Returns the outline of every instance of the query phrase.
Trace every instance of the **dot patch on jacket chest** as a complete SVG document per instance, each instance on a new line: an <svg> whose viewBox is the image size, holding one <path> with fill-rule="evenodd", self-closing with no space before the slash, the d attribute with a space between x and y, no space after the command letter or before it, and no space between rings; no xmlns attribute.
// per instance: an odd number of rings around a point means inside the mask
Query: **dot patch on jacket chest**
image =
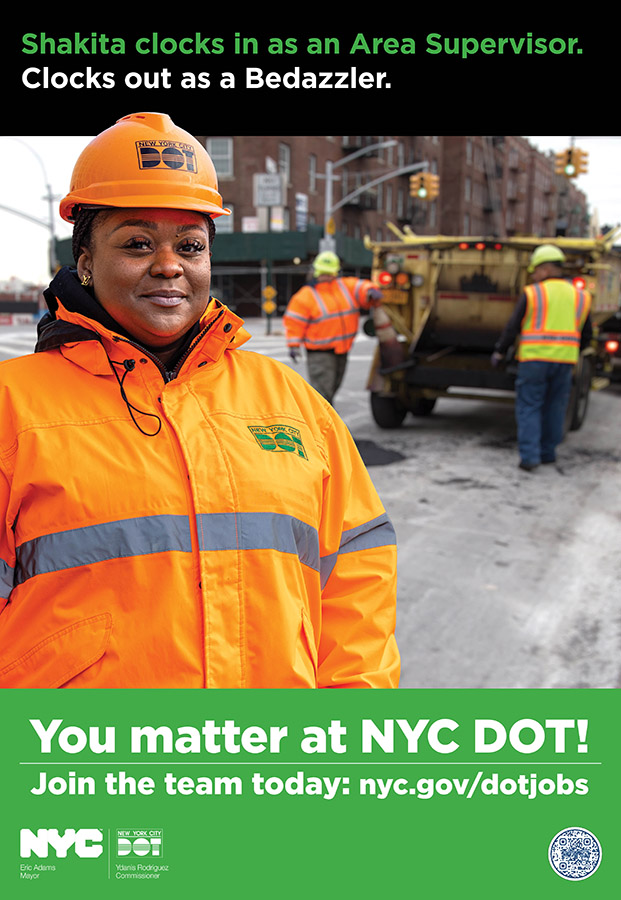
<svg viewBox="0 0 621 900"><path fill-rule="evenodd" d="M308 458L299 430L291 426L278 424L269 426L257 425L248 427L258 444L263 450L271 452L281 452L292 453L304 459Z"/></svg>

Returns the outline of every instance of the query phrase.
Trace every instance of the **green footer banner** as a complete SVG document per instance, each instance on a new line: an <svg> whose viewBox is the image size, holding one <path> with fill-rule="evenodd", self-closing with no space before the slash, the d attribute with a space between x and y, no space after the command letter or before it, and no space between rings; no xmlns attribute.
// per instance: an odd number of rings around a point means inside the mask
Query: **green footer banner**
<svg viewBox="0 0 621 900"><path fill-rule="evenodd" d="M620 698L616 690L178 691L13 691L2 693L2 895L7 898L155 897L387 898L613 898L621 895L621 831Z"/></svg>

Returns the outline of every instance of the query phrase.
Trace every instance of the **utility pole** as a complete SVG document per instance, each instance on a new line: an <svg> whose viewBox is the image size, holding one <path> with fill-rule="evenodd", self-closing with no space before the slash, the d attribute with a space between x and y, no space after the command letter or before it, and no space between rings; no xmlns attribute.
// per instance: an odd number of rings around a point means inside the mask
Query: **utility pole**
<svg viewBox="0 0 621 900"><path fill-rule="evenodd" d="M334 251L336 247L336 241L334 237L334 225L332 217L334 212L352 199L364 192L389 179L420 170L426 170L430 164L426 161L401 167L393 170L361 186L350 193L337 203L333 203L333 196L332 183L339 178L333 174L334 169L348 162L373 150L394 146L398 141L393 140L370 145L343 158L335 163L328 161L326 165L326 173L317 177L326 179L324 221L324 234L318 245L320 251L329 250Z"/></svg>
<svg viewBox="0 0 621 900"><path fill-rule="evenodd" d="M339 203L334 206L333 201L333 182L340 179L334 175L334 170L358 157L365 155L377 149L389 148L398 144L394 139L369 145L344 157L336 162L327 161L325 174L320 174L316 177L325 179L324 224L323 236L319 244L320 251L327 250L334 251L336 246L334 235L334 225L332 218L333 212L354 196L361 192L360 189L350 194ZM363 189L368 189L368 185Z"/></svg>
<svg viewBox="0 0 621 900"><path fill-rule="evenodd" d="M28 144L18 138L3 138L5 139L16 140L28 148L36 158L40 165L43 173L46 189L46 193L42 199L48 201L48 216L47 220L35 217L21 211L4 205L0 205L1 209L26 219L48 229L50 236L48 255L50 275L54 275L58 267L58 261L56 253L56 242L54 218L54 202L60 198L54 195L42 160L38 153Z"/></svg>

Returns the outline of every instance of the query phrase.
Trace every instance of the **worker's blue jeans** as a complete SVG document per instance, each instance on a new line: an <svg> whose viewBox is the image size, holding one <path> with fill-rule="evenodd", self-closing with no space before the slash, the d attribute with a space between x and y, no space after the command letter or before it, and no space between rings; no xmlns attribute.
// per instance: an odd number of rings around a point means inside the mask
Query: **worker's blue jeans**
<svg viewBox="0 0 621 900"><path fill-rule="evenodd" d="M537 361L519 362L516 384L516 398L515 411L517 426L519 454L522 462L531 465L555 460L556 446L564 439L564 422L572 384L573 366L565 363Z"/></svg>

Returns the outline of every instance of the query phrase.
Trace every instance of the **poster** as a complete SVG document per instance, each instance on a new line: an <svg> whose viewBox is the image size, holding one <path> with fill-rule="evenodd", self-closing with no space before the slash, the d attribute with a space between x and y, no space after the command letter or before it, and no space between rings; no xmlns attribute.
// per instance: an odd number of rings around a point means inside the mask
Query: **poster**
<svg viewBox="0 0 621 900"><path fill-rule="evenodd" d="M565 897L570 889L604 900L619 892L619 686L598 690L456 689L341 692L4 691L2 697L2 889L6 897L108 897L112 891L150 898L199 891L237 896L357 897L398 896ZM61 24L62 18L9 28L3 39L3 77L13 134L95 134L123 114L139 109L166 108L190 131L198 109L207 109L213 132L292 133L374 130L409 132L483 133L493 110L494 132L512 133L516 115L525 117L519 131L547 133L550 119L576 122L575 99L606 61L605 29L521 19L502 28L497 18L447 24L426 14L407 23L298 29L281 17L272 28L223 20L137 28L90 19L88 27ZM606 111L601 94L589 94L588 119L598 121Z"/></svg>

